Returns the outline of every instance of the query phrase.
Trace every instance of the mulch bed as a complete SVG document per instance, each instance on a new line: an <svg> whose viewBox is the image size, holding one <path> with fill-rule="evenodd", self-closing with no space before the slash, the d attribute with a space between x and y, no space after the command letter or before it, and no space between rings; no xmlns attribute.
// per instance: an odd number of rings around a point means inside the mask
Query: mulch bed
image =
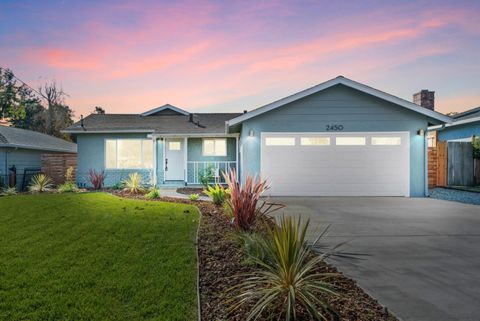
<svg viewBox="0 0 480 321"><path fill-rule="evenodd" d="M240 275L254 271L254 267L246 263L247 257L234 239L235 230L223 213L222 209L209 202L200 201L194 202L182 199L161 197L158 201L167 201L191 204L196 206L200 209L202 216L199 231L198 247L199 259L199 276L201 311L202 320L215 321L245 321L250 306L246 306L228 315L227 299L224 294L226 290L240 283L243 279ZM346 277L333 267L325 263L318 267L318 273L339 273L332 281L332 284L341 295L325 297L325 301L339 314L340 320L353 321L399 321L374 299L367 294L352 280ZM114 191L113 194L125 197L144 199L143 195L134 196L120 191ZM307 316L301 320L310 320Z"/></svg>
<svg viewBox="0 0 480 321"><path fill-rule="evenodd" d="M198 194L201 196L206 196L203 191L205 189L201 188L185 187L181 187L183 188L177 188L177 190L176 191L181 194L188 195L194 194Z"/></svg>

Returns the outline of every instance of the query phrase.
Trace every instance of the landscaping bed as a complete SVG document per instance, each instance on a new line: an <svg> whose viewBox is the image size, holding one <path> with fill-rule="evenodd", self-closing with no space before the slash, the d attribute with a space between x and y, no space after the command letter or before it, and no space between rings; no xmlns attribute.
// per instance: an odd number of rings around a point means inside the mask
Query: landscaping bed
<svg viewBox="0 0 480 321"><path fill-rule="evenodd" d="M200 273L200 291L202 320L227 320L236 321L245 320L248 313L248 306L229 315L228 310L227 298L224 294L226 290L242 281L241 274L252 272L255 268L247 263L247 257L235 240L234 235L235 231L224 215L221 209L206 202L196 203L202 212L202 216L199 233L199 241L198 245ZM341 296L337 297L325 297L326 300L340 316L340 320L364 321L379 320L391 321L398 320L376 301L367 294L352 280L339 273L336 269L325 263L317 269L321 273L338 273L332 283Z"/></svg>
<svg viewBox="0 0 480 321"><path fill-rule="evenodd" d="M203 192L204 190L204 188L185 187L181 187L183 188L177 188L177 190L176 191L181 194L188 195L194 194L198 194L201 196L205 196L207 195Z"/></svg>

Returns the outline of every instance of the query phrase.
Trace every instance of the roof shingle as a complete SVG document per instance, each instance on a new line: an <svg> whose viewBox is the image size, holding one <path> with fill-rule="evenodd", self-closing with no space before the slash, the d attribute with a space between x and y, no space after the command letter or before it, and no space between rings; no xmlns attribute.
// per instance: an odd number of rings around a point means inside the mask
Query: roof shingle
<svg viewBox="0 0 480 321"><path fill-rule="evenodd" d="M61 139L37 132L18 128L4 126L0 126L0 147L15 147L29 149L53 151L71 153L77 153L77 144Z"/></svg>

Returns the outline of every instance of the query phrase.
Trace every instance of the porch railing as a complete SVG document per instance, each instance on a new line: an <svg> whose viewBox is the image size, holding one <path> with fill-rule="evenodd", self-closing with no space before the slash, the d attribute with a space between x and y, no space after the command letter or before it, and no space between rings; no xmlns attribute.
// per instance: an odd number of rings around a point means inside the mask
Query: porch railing
<svg viewBox="0 0 480 321"><path fill-rule="evenodd" d="M224 183L225 181L222 173L232 169L236 169L237 161L187 161L187 184L201 184L200 180L199 175L207 170L211 170L214 177L214 182L220 183Z"/></svg>

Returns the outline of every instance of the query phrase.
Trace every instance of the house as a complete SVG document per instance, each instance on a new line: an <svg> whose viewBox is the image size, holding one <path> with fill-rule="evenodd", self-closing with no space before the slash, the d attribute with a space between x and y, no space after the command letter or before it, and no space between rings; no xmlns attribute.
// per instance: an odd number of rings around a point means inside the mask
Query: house
<svg viewBox="0 0 480 321"><path fill-rule="evenodd" d="M442 125L433 127L437 130L437 137L439 141L458 141L471 142L473 137L480 137L480 107L477 107L452 116L453 122L449 124Z"/></svg>
<svg viewBox="0 0 480 321"><path fill-rule="evenodd" d="M270 180L270 195L352 196L424 196L427 191L427 145L425 132L429 126L448 123L452 119L442 114L341 76L246 113L191 113L169 104L138 114L92 114L64 130L77 137L78 151L78 184L88 185L88 169L105 170L107 187L116 184L130 172L139 171L147 181L157 185L199 185L199 174L208 166L213 166L217 174L230 168L237 168L242 175L260 175Z"/></svg>
<svg viewBox="0 0 480 321"><path fill-rule="evenodd" d="M16 186L20 189L26 185L29 181L28 173L34 173L40 171L42 155L46 153L53 154L57 153L60 154L66 153L71 154L75 154L77 150L76 144L54 137L37 132L6 126L0 126L0 187L7 186L13 169L16 171Z"/></svg>

